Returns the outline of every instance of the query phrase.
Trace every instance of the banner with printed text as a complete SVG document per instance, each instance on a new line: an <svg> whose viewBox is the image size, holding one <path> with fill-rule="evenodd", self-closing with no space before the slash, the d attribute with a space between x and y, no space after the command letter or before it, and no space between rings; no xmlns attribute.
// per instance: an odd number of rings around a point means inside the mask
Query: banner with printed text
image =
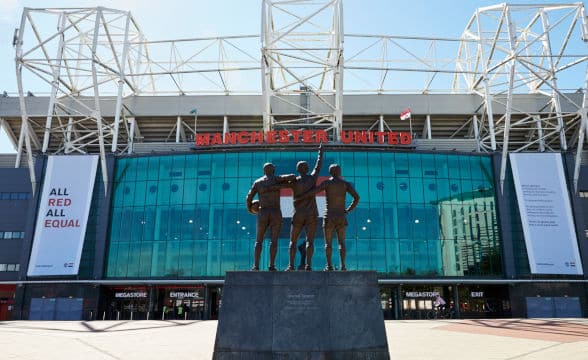
<svg viewBox="0 0 588 360"><path fill-rule="evenodd" d="M510 158L516 192L531 272L535 274L583 274L582 266L578 248L577 238L572 215L561 155L557 153L518 153L510 154Z"/></svg>
<svg viewBox="0 0 588 360"><path fill-rule="evenodd" d="M31 255L28 270L28 276L41 276L74 275L78 273L94 185L98 161L98 156L87 156L49 156L39 206Z"/></svg>

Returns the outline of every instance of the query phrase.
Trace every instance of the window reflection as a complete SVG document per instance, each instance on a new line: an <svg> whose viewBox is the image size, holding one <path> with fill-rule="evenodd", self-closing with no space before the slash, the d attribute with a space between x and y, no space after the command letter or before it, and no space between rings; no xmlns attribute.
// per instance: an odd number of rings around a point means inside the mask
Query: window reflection
<svg viewBox="0 0 588 360"><path fill-rule="evenodd" d="M361 196L361 202L355 212L349 215L347 232L348 268L352 270L375 270L385 276L471 276L500 275L502 270L501 248L496 211L492 169L489 157L437 154L328 151L320 176L327 177L329 163L341 163L345 179L352 182ZM267 161L273 161L278 173L294 173L297 161L306 160L312 167L316 153L306 152L249 152L192 154L119 159L117 163L112 207L106 276L110 278L182 277L219 277L232 270L246 270L251 266L256 218L245 210L244 199L253 181L262 175L262 165ZM280 235L277 265L283 268L287 265L290 219L285 216ZM320 268L324 262L324 238L319 224L315 241L314 267ZM264 255L268 253L269 241L265 241Z"/></svg>

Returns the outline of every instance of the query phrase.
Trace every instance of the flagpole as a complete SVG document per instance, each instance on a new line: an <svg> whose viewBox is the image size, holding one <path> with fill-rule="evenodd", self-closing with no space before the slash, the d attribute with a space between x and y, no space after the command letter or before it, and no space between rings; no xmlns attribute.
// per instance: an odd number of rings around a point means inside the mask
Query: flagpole
<svg viewBox="0 0 588 360"><path fill-rule="evenodd" d="M400 118L401 120L405 120L407 115L409 121L409 129L411 137L413 136L412 121L412 115L410 107L409 106L406 110L400 113Z"/></svg>
<svg viewBox="0 0 588 360"><path fill-rule="evenodd" d="M409 117L409 122L410 134L411 138L413 137L412 122L412 114L410 114Z"/></svg>

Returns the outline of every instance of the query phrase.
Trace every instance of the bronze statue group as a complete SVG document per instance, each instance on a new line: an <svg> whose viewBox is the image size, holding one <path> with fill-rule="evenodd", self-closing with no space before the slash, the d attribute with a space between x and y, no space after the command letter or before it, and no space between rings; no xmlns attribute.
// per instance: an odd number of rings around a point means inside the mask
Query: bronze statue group
<svg viewBox="0 0 588 360"><path fill-rule="evenodd" d="M296 168L298 176L293 174L276 176L274 164L266 163L263 167L264 175L254 182L246 198L246 205L249 212L257 215L257 228L254 252L254 264L251 270L258 271L262 249L262 243L269 228L270 234L270 254L269 271L276 271L275 262L277 251L277 243L282 223L282 215L280 207L280 188L289 188L293 189L293 200L294 210L290 234L289 253L289 262L286 271L291 271L295 269L294 265L297 241L304 228L306 233L306 262L304 269L308 271L312 271L312 258L314 251L314 240L319 216L315 198L318 193L324 191L326 195L326 209L323 215L323 227L325 242L326 263L325 272L334 270L332 262L332 243L335 233L337 237L340 259L340 271L346 271L345 259L346 255L345 238L347 222L346 214L350 212L358 205L359 196L351 184L341 177L341 169L339 165L335 164L330 165L329 170L331 177L316 186L323 160L324 150L321 143L319 147L317 160L314 169L308 175L309 167L306 161L298 162ZM352 203L346 208L346 196L348 192L353 198ZM253 199L258 194L258 200Z"/></svg>

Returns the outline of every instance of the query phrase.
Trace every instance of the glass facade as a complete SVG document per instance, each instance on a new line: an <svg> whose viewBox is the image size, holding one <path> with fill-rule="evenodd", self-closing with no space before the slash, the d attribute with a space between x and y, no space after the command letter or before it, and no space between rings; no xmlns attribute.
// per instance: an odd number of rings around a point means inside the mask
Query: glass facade
<svg viewBox="0 0 588 360"><path fill-rule="evenodd" d="M405 276L500 276L502 272L501 246L494 191L491 159L485 156L369 151L327 151L321 175L327 177L330 163L340 163L344 179L353 183L361 198L359 205L348 217L347 238L347 269L352 270L377 270L382 277ZM248 269L252 266L256 218L245 210L245 197L255 179L261 176L263 163L273 162L277 174L294 173L297 161L306 160L312 168L316 159L316 152L272 151L264 150L120 158L117 162L112 203L106 278L193 278L222 277L226 271ZM290 219L285 213L279 241L277 266L283 269L287 265ZM323 235L319 225L315 242L314 268L321 270L325 263ZM265 239L261 267L267 268L270 242ZM334 250L334 265L339 263Z"/></svg>

